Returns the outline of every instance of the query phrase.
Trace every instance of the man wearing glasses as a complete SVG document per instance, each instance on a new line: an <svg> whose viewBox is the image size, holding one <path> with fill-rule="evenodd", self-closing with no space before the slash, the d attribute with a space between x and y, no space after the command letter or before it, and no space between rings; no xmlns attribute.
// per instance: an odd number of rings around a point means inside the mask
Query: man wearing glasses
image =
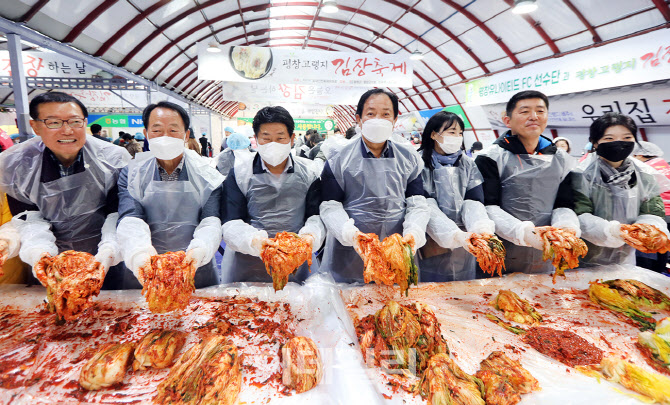
<svg viewBox="0 0 670 405"><path fill-rule="evenodd" d="M0 190L6 192L11 213L20 220L18 224L21 244L19 257L34 268L43 257L56 255L68 249L93 254L105 271L120 262L121 257L116 238L116 222L118 218L118 196L117 181L120 170L132 159L125 149L86 135L87 109L79 100L67 94L55 91L38 95L30 103L31 127L38 136L14 147L0 156Z"/></svg>

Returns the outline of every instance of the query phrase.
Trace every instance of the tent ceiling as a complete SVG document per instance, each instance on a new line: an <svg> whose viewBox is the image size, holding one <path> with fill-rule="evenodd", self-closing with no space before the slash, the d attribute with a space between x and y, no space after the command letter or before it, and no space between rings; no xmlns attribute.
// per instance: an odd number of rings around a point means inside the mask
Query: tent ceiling
<svg viewBox="0 0 670 405"><path fill-rule="evenodd" d="M410 53L418 49L425 57L414 65L413 88L391 88L401 99L401 111L420 110L458 103L449 86L478 77L569 52L579 51L601 43L670 25L670 8L667 0L537 0L539 7L535 12L521 16L511 13L512 0L338 0L340 11L335 14L322 13L320 1L228 0L91 0L79 2L68 0L16 0L0 3L0 16L26 25L34 30L152 80L206 106L228 115L236 111L237 102L223 99L217 82L197 80L196 42L205 41L234 45L242 44L324 50L384 53ZM352 109L343 107L336 110L349 113Z"/></svg>

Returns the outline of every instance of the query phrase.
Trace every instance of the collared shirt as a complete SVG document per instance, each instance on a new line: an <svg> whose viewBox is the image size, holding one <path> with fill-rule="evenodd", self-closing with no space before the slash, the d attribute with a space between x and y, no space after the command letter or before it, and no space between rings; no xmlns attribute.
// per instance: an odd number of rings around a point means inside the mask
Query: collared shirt
<svg viewBox="0 0 670 405"><path fill-rule="evenodd" d="M65 167L52 151L47 148L45 148L46 153L53 162L56 163L59 171L60 177L66 177L79 172L78 168L83 165L83 152L80 150L77 155L74 162L68 167Z"/></svg>
<svg viewBox="0 0 670 405"><path fill-rule="evenodd" d="M179 177L180 174L183 168L184 161L184 157L182 155L182 158L180 162L173 172L169 175L166 170L162 167L160 165L158 166L160 175L161 181L178 181Z"/></svg>
<svg viewBox="0 0 670 405"><path fill-rule="evenodd" d="M389 143L388 140L385 144L384 148L381 155L380 154L380 158L390 158L394 157L392 149L389 148ZM376 157L368 147L361 137L360 142L363 148L363 154L365 158L376 158Z"/></svg>
<svg viewBox="0 0 670 405"><path fill-rule="evenodd" d="M282 174L290 172L293 172L293 160L292 156L289 156L289 158L282 173ZM277 186L282 183L281 182L282 180L281 176L272 175L271 180L273 184L273 185ZM261 167L264 172L272 174L267 167L264 162L262 158L260 160Z"/></svg>

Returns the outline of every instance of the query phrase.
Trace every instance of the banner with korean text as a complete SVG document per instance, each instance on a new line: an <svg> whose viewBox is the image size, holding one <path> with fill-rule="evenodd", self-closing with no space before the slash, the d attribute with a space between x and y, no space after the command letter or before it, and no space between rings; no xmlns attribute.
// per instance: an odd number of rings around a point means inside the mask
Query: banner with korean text
<svg viewBox="0 0 670 405"><path fill-rule="evenodd" d="M518 69L514 69L466 83L466 105L482 105L506 102L514 93L526 90L536 90L544 93L548 96L650 82L670 78L670 29L665 28L631 38L576 53L531 64Z"/></svg>
<svg viewBox="0 0 670 405"><path fill-rule="evenodd" d="M550 101L548 117L548 126L557 128L564 127L579 127L588 128L596 118L611 111L631 116L639 127L660 126L670 126L670 87L666 84L648 88L650 85L635 86L625 91L600 91L589 95L583 94L550 97ZM506 103L499 103L491 105L482 106L492 127L506 129L502 119L505 111Z"/></svg>
<svg viewBox="0 0 670 405"><path fill-rule="evenodd" d="M222 95L224 100L230 100L247 102L265 102L279 104L287 102L329 105L333 104L342 105L357 105L360 96L369 88L348 86L338 86L326 84L313 84L309 85L297 84L283 84L250 82L246 83L238 82L222 82Z"/></svg>
<svg viewBox="0 0 670 405"><path fill-rule="evenodd" d="M322 51L246 46L218 46L219 52L208 52L209 44L201 41L198 45L198 78L202 80L212 80L283 84L334 84L346 86L371 87L412 87L413 70L408 54L389 54Z"/></svg>
<svg viewBox="0 0 670 405"><path fill-rule="evenodd" d="M28 77L50 77L73 78L112 78L111 74L98 68L84 62L69 58L53 52L39 52L23 51L22 56L25 75ZM8 50L0 51L0 76L11 76L10 56Z"/></svg>

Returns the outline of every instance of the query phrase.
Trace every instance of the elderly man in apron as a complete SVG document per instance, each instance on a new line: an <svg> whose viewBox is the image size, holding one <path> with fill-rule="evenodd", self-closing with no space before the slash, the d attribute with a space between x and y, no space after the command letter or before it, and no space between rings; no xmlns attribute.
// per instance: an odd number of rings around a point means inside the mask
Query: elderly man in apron
<svg viewBox="0 0 670 405"><path fill-rule="evenodd" d="M294 156L290 151L294 137L294 122L288 111L280 106L262 108L254 118L253 127L259 151L249 156L237 156L233 168L224 183L224 202L222 207L223 227L223 239L227 244L222 263L222 282L269 282L273 281L260 257L262 249L270 237L274 237L279 232L293 232L311 242L313 254L320 248L325 237L325 229L318 212L320 200L320 183L318 167L310 160ZM289 281L300 282L306 280L310 270L306 262L289 277ZM316 269L317 262L313 258L312 269Z"/></svg>
<svg viewBox="0 0 670 405"><path fill-rule="evenodd" d="M542 273L552 272L554 268L550 260L545 262L542 258L542 241L534 228L549 225L560 228L574 230L579 238L581 232L578 218L572 209L573 205L572 185L568 178L571 169L575 167L575 161L561 149L557 149L551 140L541 135L547 125L549 102L545 95L536 91L524 91L514 95L508 102L506 114L503 120L510 129L476 157L475 161L484 179L483 187L487 212L495 224L496 232L502 239L507 251L505 263L507 272Z"/></svg>
<svg viewBox="0 0 670 405"><path fill-rule="evenodd" d="M374 89L362 94L357 109L356 119L361 136L356 136L340 147L330 152L322 173L322 203L320 207L321 216L328 231L322 267L322 272L329 272L337 282L363 282L363 262L354 247L359 233L375 233L382 239L392 234L401 233L407 242L413 241L416 250L426 243L426 228L429 218L429 209L425 198L421 175L424 163L413 147L390 140L398 113L398 99L394 94L380 89Z"/></svg>
<svg viewBox="0 0 670 405"><path fill-rule="evenodd" d="M185 150L185 143L189 135L189 116L183 108L170 102L160 102L146 107L143 113L145 134L149 140L150 151L137 154L134 160L121 173L119 179L119 220L117 232L124 237L121 242L124 260L128 270L119 275L119 283L125 288L141 288L138 276L140 269L148 265L151 256L172 251L183 251L187 253L185 261L197 268L194 287L199 288L219 284L213 259L221 241L221 226L219 214L223 176L195 151Z"/></svg>
<svg viewBox="0 0 670 405"><path fill-rule="evenodd" d="M15 216L21 242L19 254L22 260L33 267L45 256L54 256L68 249L93 254L106 271L120 262L121 257L116 235L116 221L118 217L118 196L117 179L122 168L132 159L126 150L87 135L86 128L88 113L85 106L75 98L62 92L49 92L36 97L30 102L31 127L38 136L16 146L0 155L0 188L6 193L10 212Z"/></svg>

